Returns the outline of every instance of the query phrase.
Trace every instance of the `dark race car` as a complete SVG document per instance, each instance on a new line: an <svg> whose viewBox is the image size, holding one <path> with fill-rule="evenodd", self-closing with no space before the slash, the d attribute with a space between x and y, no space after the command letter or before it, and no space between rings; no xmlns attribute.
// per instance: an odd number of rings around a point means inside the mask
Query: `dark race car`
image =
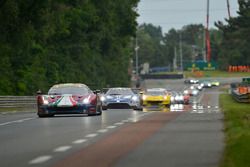
<svg viewBox="0 0 250 167"><path fill-rule="evenodd" d="M101 96L102 106L103 110L105 110L111 108L111 109L116 108L131 108L137 110L141 110L142 107L141 106L139 94L135 93L131 88L122 88L118 87L116 88L109 88L106 93Z"/></svg>
<svg viewBox="0 0 250 167"><path fill-rule="evenodd" d="M192 79L188 79L184 80L184 83L189 84L198 84L200 82L198 81L200 80L196 79L190 78Z"/></svg>
<svg viewBox="0 0 250 167"><path fill-rule="evenodd" d="M44 117L53 116L56 114L78 114L97 115L101 115L102 113L102 108L100 99L98 95L98 91L92 92L89 87L83 84L79 84L69 83L67 84L58 84L51 87L48 92L48 95L38 95L37 98L37 102L38 110L37 115L40 117Z"/></svg>
<svg viewBox="0 0 250 167"><path fill-rule="evenodd" d="M190 99L190 95L189 94L185 94L181 92L172 91L171 93L170 91L171 99L171 104L189 104Z"/></svg>

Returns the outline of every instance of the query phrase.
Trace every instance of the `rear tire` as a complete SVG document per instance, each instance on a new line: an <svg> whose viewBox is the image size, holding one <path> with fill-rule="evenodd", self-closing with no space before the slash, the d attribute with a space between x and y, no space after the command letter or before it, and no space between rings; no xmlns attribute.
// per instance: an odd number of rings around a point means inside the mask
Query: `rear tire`
<svg viewBox="0 0 250 167"><path fill-rule="evenodd" d="M107 110L109 108L106 107L102 107L102 110Z"/></svg>

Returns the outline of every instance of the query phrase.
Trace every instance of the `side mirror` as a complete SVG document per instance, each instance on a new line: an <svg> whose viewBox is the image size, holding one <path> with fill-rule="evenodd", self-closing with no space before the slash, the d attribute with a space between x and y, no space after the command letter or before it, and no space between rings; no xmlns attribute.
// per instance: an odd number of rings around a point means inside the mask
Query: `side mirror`
<svg viewBox="0 0 250 167"><path fill-rule="evenodd" d="M41 95L42 93L43 92L39 89L36 93L37 95Z"/></svg>
<svg viewBox="0 0 250 167"><path fill-rule="evenodd" d="M94 90L93 93L96 94L100 93L102 91L98 90Z"/></svg>

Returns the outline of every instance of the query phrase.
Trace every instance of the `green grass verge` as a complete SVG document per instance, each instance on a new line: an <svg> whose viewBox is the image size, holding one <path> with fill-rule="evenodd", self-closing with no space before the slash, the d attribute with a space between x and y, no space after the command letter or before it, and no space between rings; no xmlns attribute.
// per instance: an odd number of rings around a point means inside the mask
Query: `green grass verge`
<svg viewBox="0 0 250 167"><path fill-rule="evenodd" d="M13 108L15 107L11 108L0 108L0 113L3 112L29 112L27 111L31 112L35 112L36 110L36 108L34 107L18 108Z"/></svg>
<svg viewBox="0 0 250 167"><path fill-rule="evenodd" d="M231 73L224 71L203 71L204 77L245 77L250 76L250 73L246 72L237 72ZM187 77L192 77L194 76L192 72L185 71L184 74Z"/></svg>
<svg viewBox="0 0 250 167"><path fill-rule="evenodd" d="M239 103L235 102L231 95L227 94L223 94L221 95L220 96L220 106L222 109L224 113L225 121L225 142L226 144L222 162L221 163L221 167L249 167L250 165L250 104L243 103Z"/></svg>

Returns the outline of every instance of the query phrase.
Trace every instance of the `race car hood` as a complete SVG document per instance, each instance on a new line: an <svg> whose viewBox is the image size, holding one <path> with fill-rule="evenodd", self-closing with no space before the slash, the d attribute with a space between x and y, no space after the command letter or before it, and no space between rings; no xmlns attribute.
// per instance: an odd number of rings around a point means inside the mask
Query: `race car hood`
<svg viewBox="0 0 250 167"><path fill-rule="evenodd" d="M56 107L73 107L78 105L79 104L83 104L85 100L86 101L90 101L91 97L91 95L83 96L79 95L65 94L63 95L46 95L42 96L44 106L45 105Z"/></svg>
<svg viewBox="0 0 250 167"><path fill-rule="evenodd" d="M162 96L155 96L149 95L145 95L145 100L156 101L163 101L164 99L164 97Z"/></svg>

